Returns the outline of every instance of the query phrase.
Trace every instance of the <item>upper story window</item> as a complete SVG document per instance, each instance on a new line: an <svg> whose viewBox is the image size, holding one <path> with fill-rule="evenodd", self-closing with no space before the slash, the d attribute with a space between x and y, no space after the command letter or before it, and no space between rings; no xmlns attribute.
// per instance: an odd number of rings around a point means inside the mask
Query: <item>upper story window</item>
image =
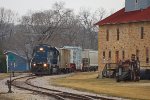
<svg viewBox="0 0 150 100"><path fill-rule="evenodd" d="M146 63L149 63L149 50L147 46L146 51Z"/></svg>
<svg viewBox="0 0 150 100"><path fill-rule="evenodd" d="M109 41L109 30L107 28L106 33L106 41Z"/></svg>
<svg viewBox="0 0 150 100"><path fill-rule="evenodd" d="M105 51L103 51L103 59L105 59Z"/></svg>
<svg viewBox="0 0 150 100"><path fill-rule="evenodd" d="M138 3L138 0L135 0L135 3Z"/></svg>
<svg viewBox="0 0 150 100"><path fill-rule="evenodd" d="M119 39L120 35L119 37L120 33L119 28L117 30L117 40L119 40Z"/></svg>
<svg viewBox="0 0 150 100"><path fill-rule="evenodd" d="M111 51L109 51L109 59L111 59Z"/></svg>
<svg viewBox="0 0 150 100"><path fill-rule="evenodd" d="M137 48L136 50L136 59L139 60L139 54L140 52Z"/></svg>
<svg viewBox="0 0 150 100"><path fill-rule="evenodd" d="M144 37L144 27L141 27L141 39L145 38Z"/></svg>
<svg viewBox="0 0 150 100"><path fill-rule="evenodd" d="M122 54L122 59L125 59L125 51L123 49Z"/></svg>

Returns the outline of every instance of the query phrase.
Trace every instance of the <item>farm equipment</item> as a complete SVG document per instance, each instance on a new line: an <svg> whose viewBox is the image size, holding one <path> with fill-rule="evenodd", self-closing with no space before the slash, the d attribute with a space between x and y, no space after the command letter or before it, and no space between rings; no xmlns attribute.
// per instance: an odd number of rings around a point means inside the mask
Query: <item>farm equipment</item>
<svg viewBox="0 0 150 100"><path fill-rule="evenodd" d="M123 62L124 61L120 61L116 69L116 80L117 82L124 81L139 81L140 79L140 64L138 60L135 60L135 55L132 55L132 56L131 60L127 60Z"/></svg>
<svg viewBox="0 0 150 100"><path fill-rule="evenodd" d="M135 59L135 55L132 55L131 60L119 61L119 63L106 63L102 73L102 77L111 78L116 78L117 83L118 82L123 81L139 81L140 79L140 63L139 61Z"/></svg>

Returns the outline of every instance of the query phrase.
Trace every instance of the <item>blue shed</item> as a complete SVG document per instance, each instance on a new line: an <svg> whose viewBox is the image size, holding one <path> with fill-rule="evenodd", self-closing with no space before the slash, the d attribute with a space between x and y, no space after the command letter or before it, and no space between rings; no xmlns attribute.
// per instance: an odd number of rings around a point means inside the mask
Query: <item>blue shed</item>
<svg viewBox="0 0 150 100"><path fill-rule="evenodd" d="M9 52L6 52L6 56L7 68L7 72L11 71L22 72L30 70L29 69L28 63L26 58L23 57L11 51L7 51Z"/></svg>

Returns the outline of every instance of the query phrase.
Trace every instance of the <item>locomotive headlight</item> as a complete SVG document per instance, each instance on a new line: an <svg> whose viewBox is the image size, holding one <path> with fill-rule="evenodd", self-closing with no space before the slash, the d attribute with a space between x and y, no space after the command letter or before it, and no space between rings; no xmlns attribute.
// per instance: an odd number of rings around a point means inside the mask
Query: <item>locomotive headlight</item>
<svg viewBox="0 0 150 100"><path fill-rule="evenodd" d="M35 62L33 65L34 66L36 66Z"/></svg>
<svg viewBox="0 0 150 100"><path fill-rule="evenodd" d="M43 48L39 48L40 51L43 51L45 49Z"/></svg>
<svg viewBox="0 0 150 100"><path fill-rule="evenodd" d="M43 64L44 67L47 67L47 64Z"/></svg>

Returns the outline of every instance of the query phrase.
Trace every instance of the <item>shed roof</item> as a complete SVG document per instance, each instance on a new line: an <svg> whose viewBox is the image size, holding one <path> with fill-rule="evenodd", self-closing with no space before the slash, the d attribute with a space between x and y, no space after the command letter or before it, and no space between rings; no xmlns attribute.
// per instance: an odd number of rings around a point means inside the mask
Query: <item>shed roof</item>
<svg viewBox="0 0 150 100"><path fill-rule="evenodd" d="M127 23L134 22L149 21L150 21L150 7L146 8L148 9L143 9L135 11L125 12L125 8L122 9L113 14L106 18L102 20L95 24L98 25L113 24Z"/></svg>

